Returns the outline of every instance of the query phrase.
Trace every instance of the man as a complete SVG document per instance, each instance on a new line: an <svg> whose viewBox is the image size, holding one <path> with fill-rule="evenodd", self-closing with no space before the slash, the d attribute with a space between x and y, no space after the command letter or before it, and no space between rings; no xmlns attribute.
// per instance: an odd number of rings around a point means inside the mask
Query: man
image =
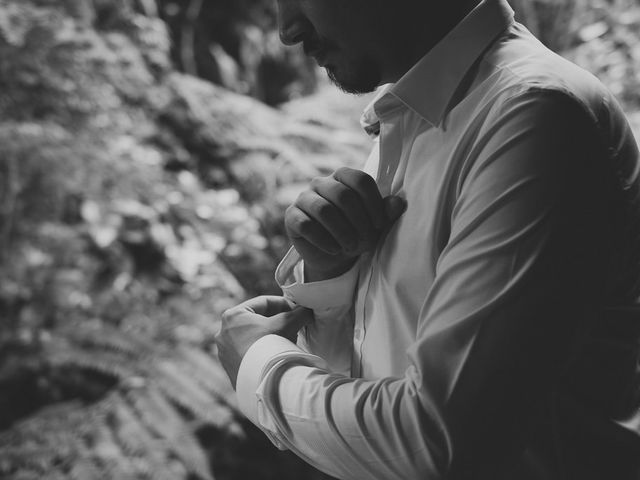
<svg viewBox="0 0 640 480"><path fill-rule="evenodd" d="M285 222L293 247L275 272L286 297L259 297L226 312L217 340L220 358L237 390L241 410L280 448L287 448L318 468L341 479L640 479L640 386L638 368L640 325L637 305L640 256L640 166L635 140L615 100L594 77L549 51L516 22L506 0L278 0L281 39L288 44L301 43L343 90L358 93L386 84L362 116L365 127L377 140L363 172L343 168L328 178L316 179L287 212Z"/></svg>

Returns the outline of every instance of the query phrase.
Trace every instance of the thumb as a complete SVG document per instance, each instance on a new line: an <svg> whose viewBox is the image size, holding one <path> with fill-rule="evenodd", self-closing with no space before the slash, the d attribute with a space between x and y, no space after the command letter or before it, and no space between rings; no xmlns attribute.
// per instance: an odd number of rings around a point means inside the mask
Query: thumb
<svg viewBox="0 0 640 480"><path fill-rule="evenodd" d="M391 225L406 211L407 206L407 202L402 198L398 196L390 196L383 199L383 201L385 212Z"/></svg>
<svg viewBox="0 0 640 480"><path fill-rule="evenodd" d="M282 313L270 318L277 323L274 326L276 331L274 333L289 339L294 342L299 330L314 320L313 310L302 307L297 307L290 311Z"/></svg>
<svg viewBox="0 0 640 480"><path fill-rule="evenodd" d="M291 302L283 297L279 296L260 296L246 301L239 305L238 307L256 314L268 317L284 312L290 311L292 307Z"/></svg>
<svg viewBox="0 0 640 480"><path fill-rule="evenodd" d="M295 329L296 332L301 328L314 320L314 315L312 310L301 306L297 306L289 312L285 313L287 317L287 325L291 325L291 327Z"/></svg>

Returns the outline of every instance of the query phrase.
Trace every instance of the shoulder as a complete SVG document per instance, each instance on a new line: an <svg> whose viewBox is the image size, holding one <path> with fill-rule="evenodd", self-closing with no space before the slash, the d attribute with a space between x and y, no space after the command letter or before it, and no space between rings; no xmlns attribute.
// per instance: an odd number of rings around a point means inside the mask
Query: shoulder
<svg viewBox="0 0 640 480"><path fill-rule="evenodd" d="M607 117L617 104L613 96L603 84L591 73L548 49L521 25L516 23L506 31L487 53L483 59L481 67L487 77L494 85L495 103L498 107L503 104L513 104L521 101L547 115L555 115L568 116L580 112L588 117L593 124L598 125Z"/></svg>

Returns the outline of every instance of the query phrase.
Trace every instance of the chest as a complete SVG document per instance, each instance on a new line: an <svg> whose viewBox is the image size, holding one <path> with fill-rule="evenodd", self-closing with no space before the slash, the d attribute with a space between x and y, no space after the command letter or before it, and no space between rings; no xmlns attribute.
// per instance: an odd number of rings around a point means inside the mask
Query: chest
<svg viewBox="0 0 640 480"><path fill-rule="evenodd" d="M449 239L452 211L464 172L470 143L463 131L444 131L431 127L423 121L400 121L384 127L363 170L375 178L383 197L397 195L407 200L407 210L403 215L381 239L376 250L363 259L356 300L354 366L361 376L398 375L407 368L405 351L415 339L421 309L437 274L438 260Z"/></svg>
<svg viewBox="0 0 640 480"><path fill-rule="evenodd" d="M432 127L423 121L402 117L395 122L382 127L382 134L377 140L365 166L364 170L375 178L383 197L394 194L407 200L407 210L403 215L382 238L368 265L369 270L375 265L376 275L382 276L395 287L407 291L416 291L410 297L420 301L436 275L438 259L449 238L452 211L464 176L465 167L472 141L465 130L445 131Z"/></svg>

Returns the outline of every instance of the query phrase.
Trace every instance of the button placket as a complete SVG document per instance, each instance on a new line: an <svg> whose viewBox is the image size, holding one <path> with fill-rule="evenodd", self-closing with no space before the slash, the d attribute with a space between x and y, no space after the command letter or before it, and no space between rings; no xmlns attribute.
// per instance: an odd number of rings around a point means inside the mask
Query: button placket
<svg viewBox="0 0 640 480"><path fill-rule="evenodd" d="M402 112L398 107L387 112L386 119L380 114L379 159L376 177L376 182L383 197L390 195L392 184L402 156ZM376 269L375 261L379 252L373 254L369 254L368 262L362 262L369 265L362 281L359 285L358 298L354 325L352 374L359 378L362 374L362 361L364 342L366 336L367 304L373 301L368 297Z"/></svg>
<svg viewBox="0 0 640 480"><path fill-rule="evenodd" d="M370 258L364 258L362 263L363 269L361 272L366 272L359 282L354 325L353 342L352 375L357 378L361 376L361 371L362 343L364 335L365 304L371 278L371 265ZM364 269L364 265L368 265L368 268ZM369 254L363 254L369 257Z"/></svg>
<svg viewBox="0 0 640 480"><path fill-rule="evenodd" d="M378 170L376 180L379 189L383 197L390 195L392 190L392 183L399 165L402 154L402 116L400 111L396 108L395 112L390 113L387 119L381 118L380 147L380 157Z"/></svg>

